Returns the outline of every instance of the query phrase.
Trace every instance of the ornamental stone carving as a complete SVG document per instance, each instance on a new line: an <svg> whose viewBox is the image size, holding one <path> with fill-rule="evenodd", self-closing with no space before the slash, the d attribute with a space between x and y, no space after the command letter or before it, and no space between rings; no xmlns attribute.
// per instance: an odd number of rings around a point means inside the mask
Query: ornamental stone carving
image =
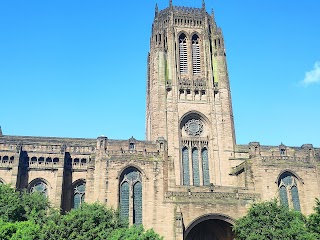
<svg viewBox="0 0 320 240"><path fill-rule="evenodd" d="M185 129L186 133L190 136L200 136L203 131L203 124L200 120L194 119L190 119L185 125Z"/></svg>

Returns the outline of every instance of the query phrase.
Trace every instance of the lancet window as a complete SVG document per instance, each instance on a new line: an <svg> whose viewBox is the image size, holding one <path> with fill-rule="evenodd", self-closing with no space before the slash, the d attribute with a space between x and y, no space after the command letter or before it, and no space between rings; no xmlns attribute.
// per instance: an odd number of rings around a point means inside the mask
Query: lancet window
<svg viewBox="0 0 320 240"><path fill-rule="evenodd" d="M201 185L206 186L210 185L209 168L208 156L207 143L200 142L196 141L184 141L184 144L188 144L192 147L192 145L206 145L199 152L198 147L189 148L185 145L182 149L182 170L183 174L182 178L183 185L189 186L187 185L199 186ZM189 156L191 156L191 171L190 169L190 165ZM192 178L192 182L190 182L190 173ZM202 177L202 182L201 180Z"/></svg>
<svg viewBox="0 0 320 240"><path fill-rule="evenodd" d="M187 38L185 34L183 32L179 37L179 61L180 73L188 73L188 65L187 42Z"/></svg>
<svg viewBox="0 0 320 240"><path fill-rule="evenodd" d="M208 152L207 148L203 148L201 152L202 162L203 179L203 184L204 186L208 186L210 185L209 168L208 156Z"/></svg>
<svg viewBox="0 0 320 240"><path fill-rule="evenodd" d="M181 133L181 183L186 186L190 185L197 186L210 186L209 164L208 149L209 142L208 131L205 123L199 115L195 113L191 113L182 121L180 126L181 130L180 135Z"/></svg>
<svg viewBox="0 0 320 240"><path fill-rule="evenodd" d="M120 214L122 219L128 220L129 223L136 224L142 224L142 177L140 172L136 168L130 167L125 170L122 174L120 180Z"/></svg>
<svg viewBox="0 0 320 240"><path fill-rule="evenodd" d="M184 147L182 150L182 162L183 168L182 166L183 170L183 185L190 185L190 181L189 166L189 151L187 147Z"/></svg>
<svg viewBox="0 0 320 240"><path fill-rule="evenodd" d="M84 181L81 181L74 184L73 193L73 208L78 208L84 202L85 198L85 191L86 185Z"/></svg>
<svg viewBox="0 0 320 240"><path fill-rule="evenodd" d="M290 173L286 172L281 175L279 180L278 183L280 199L281 204L282 204L286 206L291 207L296 210L299 211L301 210L297 183L297 179Z"/></svg>
<svg viewBox="0 0 320 240"><path fill-rule="evenodd" d="M193 74L200 74L201 72L201 66L200 62L201 62L200 54L200 50L199 39L198 34L197 36L196 34L192 36L192 60L193 70Z"/></svg>
<svg viewBox="0 0 320 240"><path fill-rule="evenodd" d="M193 185L196 186L200 186L199 169L199 152L197 148L193 148L192 153L192 161L193 177Z"/></svg>

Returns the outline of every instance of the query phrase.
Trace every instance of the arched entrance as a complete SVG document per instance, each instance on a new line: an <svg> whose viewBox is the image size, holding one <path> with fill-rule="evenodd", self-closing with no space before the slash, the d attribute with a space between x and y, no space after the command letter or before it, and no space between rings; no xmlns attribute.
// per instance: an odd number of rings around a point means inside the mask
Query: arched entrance
<svg viewBox="0 0 320 240"><path fill-rule="evenodd" d="M230 217L224 215L216 214L211 214L200 217L191 223L189 227L185 230L184 239L187 240L234 240L235 236L232 231L232 226L234 222Z"/></svg>

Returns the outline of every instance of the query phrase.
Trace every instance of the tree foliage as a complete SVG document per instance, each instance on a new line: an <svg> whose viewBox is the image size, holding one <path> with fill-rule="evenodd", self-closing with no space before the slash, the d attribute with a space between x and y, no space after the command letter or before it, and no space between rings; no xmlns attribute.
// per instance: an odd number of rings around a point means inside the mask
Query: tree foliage
<svg viewBox="0 0 320 240"><path fill-rule="evenodd" d="M20 239L27 240L45 240L52 239L67 240L71 239L78 240L97 240L101 239L122 240L160 240L162 238L152 230L145 231L142 226L132 226L129 228L127 223L121 220L118 211L108 208L103 205L98 203L90 204L83 204L77 209L72 209L68 214L63 215L57 210L51 208L46 198L40 194L35 193L31 194L24 192L19 192L7 185L0 185L0 239L7 240L16 240Z"/></svg>
<svg viewBox="0 0 320 240"><path fill-rule="evenodd" d="M307 221L307 225L310 231L316 235L318 240L319 238L320 240L320 200L318 199L316 199L316 207L315 205L314 210L315 212L309 216Z"/></svg>
<svg viewBox="0 0 320 240"><path fill-rule="evenodd" d="M265 202L254 204L249 210L247 215L237 220L235 225L233 229L236 235L238 240L270 240L268 239L277 240L315 240L317 239L315 235L309 231L306 225L306 218L299 212L290 209L284 206L279 205L276 200Z"/></svg>
<svg viewBox="0 0 320 240"><path fill-rule="evenodd" d="M81 239L85 240L96 239L107 239L110 235L112 231L119 228L124 228L128 225L120 220L119 215L116 211L112 209L108 209L102 205L97 203L93 204L82 204L80 208L71 210L68 214L64 215L55 215L48 218L48 221L45 225L43 231L45 236L50 236L54 239L75 239L79 240Z"/></svg>
<svg viewBox="0 0 320 240"><path fill-rule="evenodd" d="M16 191L8 185L0 184L0 219L5 222L26 221L32 219L37 220L44 217L46 213L50 206L48 201L45 197L38 193L30 194L26 192L20 192Z"/></svg>

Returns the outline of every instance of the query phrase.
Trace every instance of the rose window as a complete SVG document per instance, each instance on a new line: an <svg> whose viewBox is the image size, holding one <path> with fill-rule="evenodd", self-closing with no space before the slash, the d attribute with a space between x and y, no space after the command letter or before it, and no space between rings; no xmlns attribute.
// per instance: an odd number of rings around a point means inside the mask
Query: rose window
<svg viewBox="0 0 320 240"><path fill-rule="evenodd" d="M192 119L188 121L185 125L185 130L188 135L193 136L198 136L202 133L203 129L203 124L200 120Z"/></svg>

